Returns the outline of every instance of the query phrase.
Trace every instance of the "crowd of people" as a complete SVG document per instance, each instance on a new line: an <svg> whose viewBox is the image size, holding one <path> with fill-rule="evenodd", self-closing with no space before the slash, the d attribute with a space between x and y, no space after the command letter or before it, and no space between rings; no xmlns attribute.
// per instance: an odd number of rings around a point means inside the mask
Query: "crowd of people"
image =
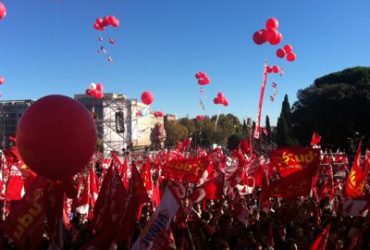
<svg viewBox="0 0 370 250"><path fill-rule="evenodd" d="M321 162L322 182L326 181L327 166L330 166L334 179L333 187L334 195L325 194L319 198L312 194L291 199L286 199L273 197L269 197L270 205L266 208L261 202L261 187L254 187L249 193L243 193L237 188L225 191L219 199L205 199L195 204L189 197L191 187L185 185L186 194L180 200L181 205L173 219L167 236L162 239L166 242L161 249L216 249L260 250L285 249L290 250L301 249L353 249L370 249L370 213L366 213L370 205L370 178L368 178L364 188L364 200L368 202L362 211L351 211L352 207L345 205L346 200L343 196L342 191L344 187L345 179L349 173L348 163L336 165L335 158L329 159L326 153ZM130 249L135 241L144 230L155 209L153 202L148 202L143 205L135 228L128 239L123 241L113 241L101 248L88 243L96 240L91 219L72 208L69 214L71 223L69 228L63 228L63 249ZM12 237L2 233L0 239L0 246L4 249L18 249ZM94 167L98 177L102 182L106 168L103 161L98 161ZM44 233L39 249L52 249L50 235ZM159 182L159 177L157 171L151 170L152 182ZM321 246L314 246L319 237L327 238L324 248L321 241ZM124 157L130 157L131 165L136 165L140 168L140 162L128 155ZM159 184L171 186L172 180L163 178ZM338 172L345 171L344 175Z"/></svg>

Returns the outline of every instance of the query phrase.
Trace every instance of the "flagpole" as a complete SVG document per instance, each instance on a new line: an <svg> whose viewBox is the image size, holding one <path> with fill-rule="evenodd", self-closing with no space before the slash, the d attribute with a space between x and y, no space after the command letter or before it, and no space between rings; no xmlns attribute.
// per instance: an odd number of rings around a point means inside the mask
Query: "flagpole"
<svg viewBox="0 0 370 250"><path fill-rule="evenodd" d="M261 89L260 93L260 97L258 107L257 118L257 122L256 127L254 133L254 138L259 139L260 133L260 125L262 109L264 97L266 87L268 71L267 73L267 63L264 63L263 74Z"/></svg>

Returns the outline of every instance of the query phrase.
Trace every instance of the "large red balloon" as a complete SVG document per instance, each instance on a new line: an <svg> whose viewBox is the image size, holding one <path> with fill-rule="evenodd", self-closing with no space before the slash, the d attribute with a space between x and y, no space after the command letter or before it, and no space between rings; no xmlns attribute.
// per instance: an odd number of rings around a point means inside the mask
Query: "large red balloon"
<svg viewBox="0 0 370 250"><path fill-rule="evenodd" d="M256 31L253 35L253 39L254 43L257 43L255 44L260 45L266 42L264 35L264 30L258 30L260 31Z"/></svg>
<svg viewBox="0 0 370 250"><path fill-rule="evenodd" d="M0 84L1 86L4 82L5 84L5 78L1 76L0 77Z"/></svg>
<svg viewBox="0 0 370 250"><path fill-rule="evenodd" d="M279 25L279 23L278 19L274 18L269 18L266 22L266 29L278 29Z"/></svg>
<svg viewBox="0 0 370 250"><path fill-rule="evenodd" d="M149 105L154 101L154 97L152 93L149 91L144 91L141 96L141 100L144 104Z"/></svg>
<svg viewBox="0 0 370 250"><path fill-rule="evenodd" d="M0 20L4 18L6 16L7 12L6 6L1 2L0 3Z"/></svg>
<svg viewBox="0 0 370 250"><path fill-rule="evenodd" d="M18 124L16 136L16 141L21 157L30 168L40 175L53 180L65 180L74 175L87 165L96 148L97 135L95 123L89 112L83 105L71 98L60 95L49 95L38 100L27 109L22 116Z"/></svg>

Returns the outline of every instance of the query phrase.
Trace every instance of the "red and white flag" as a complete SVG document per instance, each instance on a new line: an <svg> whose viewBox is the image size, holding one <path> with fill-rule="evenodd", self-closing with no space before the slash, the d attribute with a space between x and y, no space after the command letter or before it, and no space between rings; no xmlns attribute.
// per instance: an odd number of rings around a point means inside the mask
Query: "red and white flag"
<svg viewBox="0 0 370 250"><path fill-rule="evenodd" d="M196 188L193 192L189 197L192 202L197 203L203 200L204 199L211 200L216 199L220 199L222 198L224 183L224 174L220 174L219 176L208 181L202 185Z"/></svg>
<svg viewBox="0 0 370 250"><path fill-rule="evenodd" d="M156 210L151 217L145 228L140 235L133 246L131 250L137 250L162 249L168 242L168 240L164 240L170 238L170 225L172 220L174 216L177 212L180 206L179 203L174 195L171 190L167 187L164 193L160 204Z"/></svg>
<svg viewBox="0 0 370 250"><path fill-rule="evenodd" d="M316 132L314 131L312 135L311 142L311 146L317 146L319 145L321 140L321 136Z"/></svg>

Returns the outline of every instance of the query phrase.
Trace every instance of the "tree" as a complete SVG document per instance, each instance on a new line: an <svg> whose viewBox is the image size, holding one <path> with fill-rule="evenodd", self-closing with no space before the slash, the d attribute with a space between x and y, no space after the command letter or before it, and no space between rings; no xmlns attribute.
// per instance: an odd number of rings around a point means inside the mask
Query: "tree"
<svg viewBox="0 0 370 250"><path fill-rule="evenodd" d="M292 116L290 106L287 95L285 95L284 100L282 103L282 107L280 115L277 122L277 143L278 147L293 146L298 144L296 139L293 134L292 127Z"/></svg>
<svg viewBox="0 0 370 250"><path fill-rule="evenodd" d="M186 127L182 125L177 121L167 121L165 124L166 137L165 146L168 147L172 147L177 145L177 141L178 142L188 137L188 131Z"/></svg>
<svg viewBox="0 0 370 250"><path fill-rule="evenodd" d="M155 150L163 149L164 143L166 139L166 132L162 123L156 123L154 128L152 130L150 136L151 141L151 145Z"/></svg>
<svg viewBox="0 0 370 250"><path fill-rule="evenodd" d="M370 120L367 118L370 117L370 67L355 67L326 75L315 80L313 84L306 88L298 91L297 100L294 104L292 109L293 111L294 129L301 143L308 145L310 141L313 131L317 131L322 137L321 143L324 147L329 146L345 148L348 143L348 138L352 138L355 133L357 132L364 137L365 141L369 139L370 133Z"/></svg>
<svg viewBox="0 0 370 250"><path fill-rule="evenodd" d="M240 143L243 138L244 137L240 134L233 134L229 136L227 140L227 147L229 150L233 150L237 148L238 147Z"/></svg>
<svg viewBox="0 0 370 250"><path fill-rule="evenodd" d="M265 120L265 125L267 134L266 138L267 136L267 141L271 141L272 137L272 132L270 122L269 116L267 114Z"/></svg>

